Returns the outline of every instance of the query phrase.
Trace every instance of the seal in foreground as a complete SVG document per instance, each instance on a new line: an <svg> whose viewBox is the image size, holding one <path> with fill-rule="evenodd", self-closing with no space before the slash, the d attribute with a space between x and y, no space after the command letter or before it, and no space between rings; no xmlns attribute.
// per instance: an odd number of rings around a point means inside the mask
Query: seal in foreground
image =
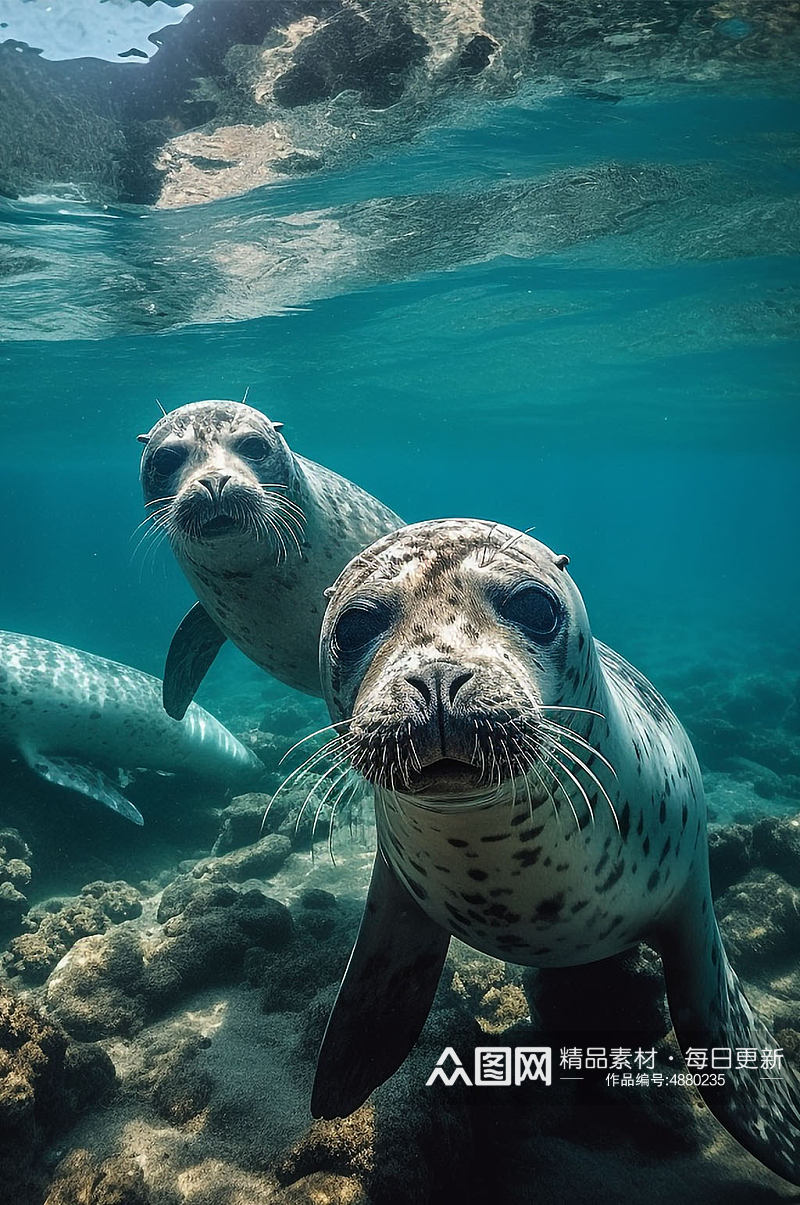
<svg viewBox="0 0 800 1205"><path fill-rule="evenodd" d="M331 715L341 734L328 746L337 763L351 767L374 787L379 847L361 929L323 1040L312 1101L315 1117L347 1116L399 1067L424 1026L452 934L490 955L526 965L560 967L607 959L645 940L662 955L672 1021L681 1047L774 1048L779 1044L750 1006L728 961L714 915L709 882L705 808L700 771L690 741L672 711L642 675L610 649L593 639L581 596L565 569L567 560L525 534L479 520L445 520L416 524L379 541L344 570L331 593L321 638L321 679ZM701 1089L708 1105L729 1131L767 1166L794 1183L800 1183L800 1087L790 1068L768 1077L748 1069L729 1073L726 1085Z"/></svg>
<svg viewBox="0 0 800 1205"><path fill-rule="evenodd" d="M349 480L291 451L280 432L281 426L246 404L227 401L204 401L187 404L165 415L141 441L145 444L140 468L145 504L153 530L165 531L177 560L200 601L187 614L172 640L164 675L164 705L169 714L180 719L226 637L257 664L282 681L306 693L319 695L318 646L326 589L349 560L378 537L403 525L397 515Z"/></svg>

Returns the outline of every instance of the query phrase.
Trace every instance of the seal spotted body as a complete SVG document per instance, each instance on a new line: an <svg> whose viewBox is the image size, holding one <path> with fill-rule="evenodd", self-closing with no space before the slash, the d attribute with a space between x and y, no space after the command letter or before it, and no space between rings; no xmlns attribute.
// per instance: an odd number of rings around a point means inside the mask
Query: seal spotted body
<svg viewBox="0 0 800 1205"><path fill-rule="evenodd" d="M645 940L662 954L673 1025L682 1046L761 1048L779 1045L747 1001L725 954L711 903L704 798L700 772L690 741L671 709L638 671L592 636L583 602L561 557L523 533L474 519L418 523L376 543L343 571L332 592L321 635L320 664L325 697L339 733L329 749L374 786L379 849L359 936L323 1041L312 1103L315 1116L346 1116L397 1068L418 1036L429 1010L451 934L486 953L526 965L560 967L607 959ZM772 1169L794 1182L800 1181L800 1089L788 1067L769 1080L747 1071L729 1073L727 1085L703 1089L708 1104L730 1132Z"/></svg>
<svg viewBox="0 0 800 1205"><path fill-rule="evenodd" d="M164 416L141 441L145 443L140 472L145 504L153 529L165 531L183 572L200 600L177 629L165 669L164 702L170 714L180 718L225 638L229 639L257 664L290 686L311 694L320 694L317 649L326 589L349 560L380 535L398 528L403 522L383 504L345 478L291 451L280 432L281 426L243 402L203 401L187 404Z"/></svg>
<svg viewBox="0 0 800 1205"><path fill-rule="evenodd" d="M162 707L160 681L136 669L41 638L9 632L0 632L0 751L23 759L32 771L48 781L96 800L141 826L142 816L121 792L116 780L118 769L143 768L211 777L228 785L233 781L254 785L264 771L261 761L216 719L197 705L192 705L182 725L166 715Z"/></svg>

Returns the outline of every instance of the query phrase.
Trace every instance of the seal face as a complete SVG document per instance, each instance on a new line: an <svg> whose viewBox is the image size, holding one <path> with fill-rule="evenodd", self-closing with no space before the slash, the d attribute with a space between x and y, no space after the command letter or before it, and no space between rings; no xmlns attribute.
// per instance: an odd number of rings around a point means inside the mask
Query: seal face
<svg viewBox="0 0 800 1205"><path fill-rule="evenodd" d="M274 558L287 558L287 543L298 548L305 521L302 511L287 495L296 481L292 457L279 432L281 427L247 405L228 402L194 403L166 416L150 431L142 459L141 476L145 505L155 517L155 526L165 529L173 545L182 545L185 555L206 561L205 546L223 540L227 543L250 540L272 541Z"/></svg>
<svg viewBox="0 0 800 1205"><path fill-rule="evenodd" d="M314 695L320 692L317 652L325 590L346 563L377 536L397 528L402 523L394 513L350 481L292 452L280 432L282 426L242 402L205 401L188 404L164 416L142 440L145 444L141 465L143 495L152 531L165 532L176 558L200 600L180 626L171 646L164 677L164 703L170 714L180 718L224 639L230 639L253 661L288 684Z"/></svg>
<svg viewBox="0 0 800 1205"><path fill-rule="evenodd" d="M323 1041L312 1102L315 1116L340 1116L352 1110L400 1064L424 1025L451 934L491 955L534 966L567 966L606 959L647 939L662 955L672 1018L682 1047L766 1048L776 1041L751 1008L726 957L711 903L702 779L689 739L672 711L645 678L617 654L593 638L581 596L566 570L567 559L526 535L498 524L459 519L415 524L380 540L346 567L331 592L320 643L320 680L338 735L330 744L337 766L347 763L373 786L379 847L361 930ZM797 1183L800 1179L800 1086L789 1068L771 1083L745 1076L701 1090L712 1109L734 1135L770 1167Z"/></svg>

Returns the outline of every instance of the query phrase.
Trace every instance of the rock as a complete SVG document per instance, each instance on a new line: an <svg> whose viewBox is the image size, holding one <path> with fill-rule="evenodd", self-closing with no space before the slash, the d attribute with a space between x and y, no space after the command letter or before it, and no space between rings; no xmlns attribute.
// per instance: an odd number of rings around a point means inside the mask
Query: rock
<svg viewBox="0 0 800 1205"><path fill-rule="evenodd" d="M139 893L127 883L120 881L106 883L97 881L86 885L79 896L61 904L52 911L47 907L34 909L28 914L25 924L31 931L11 940L5 960L8 972L12 976L18 975L26 982L36 984L43 982L61 958L82 938L103 933L115 923L138 916L142 911Z"/></svg>
<svg viewBox="0 0 800 1205"><path fill-rule="evenodd" d="M51 1188L44 1205L150 1205L151 1197L145 1183L143 1170L134 1157L119 1155L100 1161L86 1149L78 1149L70 1152L57 1168Z"/></svg>
<svg viewBox="0 0 800 1205"><path fill-rule="evenodd" d="M152 954L146 968L145 987L155 1006L160 1009L187 991L210 984L235 980L244 976L244 956L252 947L271 952L281 950L292 938L292 915L283 904L255 890L236 894L235 901L226 898L224 905L216 904L211 893L190 900L182 914L170 921L170 935Z"/></svg>
<svg viewBox="0 0 800 1205"><path fill-rule="evenodd" d="M238 892L226 885L195 883L192 891L185 881L178 886L180 909L166 921L163 937L144 944L137 931L127 923L77 942L50 976L47 985L47 1002L50 1010L73 1036L85 1039L137 1033L152 1018L190 991L213 984L236 981L244 977L246 953L252 948L271 953L279 950L291 940L292 920L288 908L257 890Z"/></svg>
<svg viewBox="0 0 800 1205"><path fill-rule="evenodd" d="M187 875L174 880L163 892L157 912L157 920L162 924L188 910L193 914L200 914L216 907L226 907L236 902L239 898L239 892L226 885L200 880Z"/></svg>
<svg viewBox="0 0 800 1205"><path fill-rule="evenodd" d="M10 930L16 927L17 923L27 910L28 902L25 896L10 882L0 883L0 931Z"/></svg>
<svg viewBox="0 0 800 1205"><path fill-rule="evenodd" d="M389 4L358 10L345 7L330 20L319 26L297 46L292 67L275 81L272 94L279 104L290 107L328 99L347 89L358 92L369 107L384 107L397 101L402 94L411 69L424 58L429 48L424 38L417 33L403 16L400 6Z"/></svg>
<svg viewBox="0 0 800 1205"><path fill-rule="evenodd" d="M725 943L734 965L746 973L761 972L766 967L782 959L795 957L800 941L800 892L772 871L758 870L752 871L742 880L730 888L717 903L716 910Z"/></svg>
<svg viewBox="0 0 800 1205"><path fill-rule="evenodd" d="M73 1036L86 1040L117 1034L130 1035L138 1032L144 1025L149 1012L147 996L144 990L144 960L141 940L134 930L121 925L107 935L99 934L78 941L49 978L46 997L49 1010Z"/></svg>
<svg viewBox="0 0 800 1205"><path fill-rule="evenodd" d="M451 962L455 964L450 988L476 1018L485 1033L498 1034L527 1018L530 1009L522 985L513 979L507 965L484 956L462 957L451 956Z"/></svg>
<svg viewBox="0 0 800 1205"><path fill-rule="evenodd" d="M183 1124L203 1111L211 1096L213 1085L210 1076L193 1066L198 1054L210 1044L210 1040L196 1035L176 1038L172 1034L140 1043L140 1067L126 1079L126 1088L149 1101L160 1116L174 1124Z"/></svg>
<svg viewBox="0 0 800 1205"><path fill-rule="evenodd" d="M782 876L786 881L796 887L800 887L800 814L790 817L767 818L754 825L752 833L753 848L758 861Z"/></svg>
<svg viewBox="0 0 800 1205"><path fill-rule="evenodd" d="M222 826L212 852L216 856L257 842L261 835L262 822L272 797L262 793L252 792L234 798L222 813Z"/></svg>
<svg viewBox="0 0 800 1205"><path fill-rule="evenodd" d="M29 886L32 874L30 865L32 854L29 847L16 829L7 828L0 830L0 933L6 933L16 928L20 919L28 909L28 902L23 891Z"/></svg>
<svg viewBox="0 0 800 1205"><path fill-rule="evenodd" d="M121 881L106 882L98 881L87 884L82 888L81 897L97 899L105 914L113 924L141 916L142 908L139 892L127 882Z"/></svg>
<svg viewBox="0 0 800 1205"><path fill-rule="evenodd" d="M195 877L206 876L214 880L239 882L251 878L267 878L280 868L289 856L292 848L291 843L287 837L274 833L270 833L253 844L242 849L236 849L222 856L199 862L192 871Z"/></svg>
<svg viewBox="0 0 800 1205"><path fill-rule="evenodd" d="M36 1158L41 1148L59 1129L67 1129L83 1106L101 1100L115 1085L115 1073L110 1060L99 1047L75 1046L56 1022L47 1019L34 1007L0 985L0 1180L4 1201L26 1201Z"/></svg>
<svg viewBox="0 0 800 1205"><path fill-rule="evenodd" d="M337 903L335 895L322 889L316 888L307 888L300 894L299 901L300 905L306 909L323 910L329 910L335 908Z"/></svg>
<svg viewBox="0 0 800 1205"><path fill-rule="evenodd" d="M309 1205L310 1201L318 1205L373 1205L358 1177L319 1172L302 1177L282 1190L270 1195L270 1201L277 1205Z"/></svg>
<svg viewBox="0 0 800 1205"><path fill-rule="evenodd" d="M361 915L362 905L349 901L330 905L324 909L297 906L292 909L294 928L291 944L278 955L269 956L263 965L261 1006L266 1012L303 1011L319 990L340 982L354 941Z"/></svg>
<svg viewBox="0 0 800 1205"><path fill-rule="evenodd" d="M740 824L733 824L723 827L710 828L708 834L710 871L712 888L715 898L729 888L732 884L745 875L753 863L753 832L751 826Z"/></svg>

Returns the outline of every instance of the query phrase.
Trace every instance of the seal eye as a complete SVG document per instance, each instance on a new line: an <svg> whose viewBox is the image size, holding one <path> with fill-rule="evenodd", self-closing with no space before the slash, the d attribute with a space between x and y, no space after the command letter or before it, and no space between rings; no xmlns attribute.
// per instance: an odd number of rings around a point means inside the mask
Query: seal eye
<svg viewBox="0 0 800 1205"><path fill-rule="evenodd" d="M244 458L256 462L266 459L272 450L271 445L268 440L261 436L257 435L250 435L242 439L238 444L236 448L237 453Z"/></svg>
<svg viewBox="0 0 800 1205"><path fill-rule="evenodd" d="M363 604L357 604L346 609L339 617L334 630L334 641L338 650L343 653L356 653L365 648L372 642L387 631L392 618L385 609Z"/></svg>
<svg viewBox="0 0 800 1205"><path fill-rule="evenodd" d="M557 600L550 592L537 585L521 586L503 599L498 608L503 618L521 628L540 641L546 641L555 636L561 616L561 609Z"/></svg>
<svg viewBox="0 0 800 1205"><path fill-rule="evenodd" d="M161 446L154 451L150 459L150 467L153 473L160 477L168 477L173 473L184 463L187 453L185 448L174 446Z"/></svg>

